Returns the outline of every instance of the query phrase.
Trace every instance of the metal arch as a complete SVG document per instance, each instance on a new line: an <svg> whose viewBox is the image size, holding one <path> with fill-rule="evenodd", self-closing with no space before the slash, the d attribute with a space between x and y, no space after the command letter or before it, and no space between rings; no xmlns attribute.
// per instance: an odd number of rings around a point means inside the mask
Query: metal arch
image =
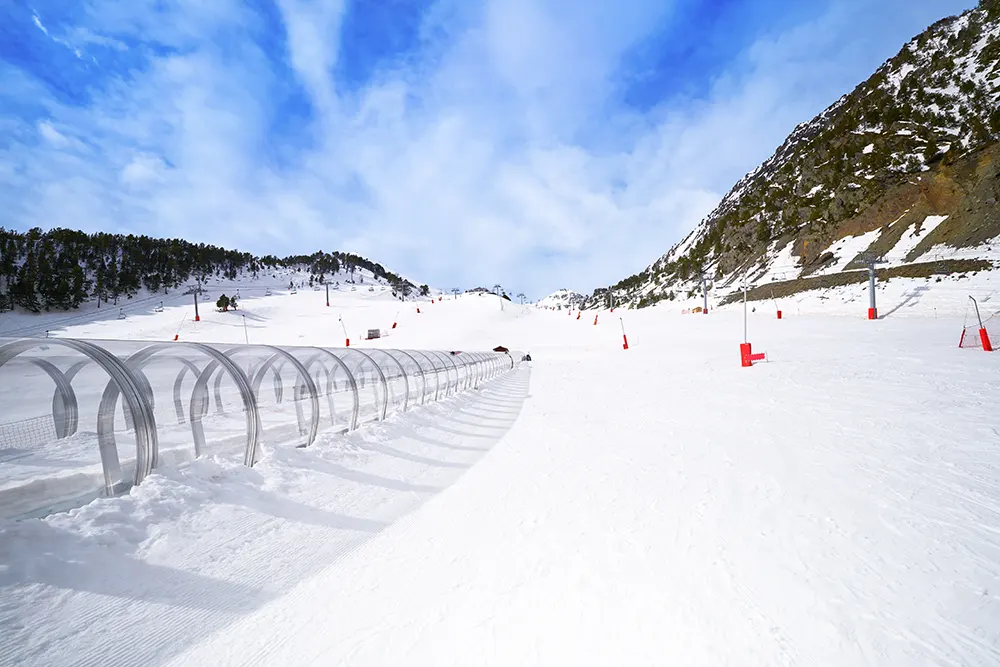
<svg viewBox="0 0 1000 667"><path fill-rule="evenodd" d="M182 362L183 366L175 379L173 387L173 400L178 424L185 424L184 409L180 394L184 377L190 369L196 380L201 370L191 361L182 357L176 358ZM206 401L202 408L202 416L208 413L208 405Z"/></svg>
<svg viewBox="0 0 1000 667"><path fill-rule="evenodd" d="M199 374L192 391L190 405L190 416L196 456L200 456L206 444L202 419L203 414L207 412L208 397L207 390L209 379L220 366L228 372L236 384L246 408L247 431L248 435L243 464L251 468L256 461L259 438L262 429L259 408L248 378L233 361L218 349L202 343L188 342L184 344L195 348L210 356L212 360ZM196 413L196 407L199 403L199 409Z"/></svg>
<svg viewBox="0 0 1000 667"><path fill-rule="evenodd" d="M109 388L113 385L124 397L127 406L135 418L136 450L136 463L132 484L138 485L152 470L152 454L157 448L157 436L154 416L143 394L141 387L131 372L121 361L105 350L90 342L72 339L19 339L0 346L0 367L21 353L43 345L57 345L67 347L84 355L98 364L110 377ZM99 412L97 418L98 445L102 460L106 494L110 496L124 490L127 485L121 477L121 468L114 436L114 415Z"/></svg>
<svg viewBox="0 0 1000 667"><path fill-rule="evenodd" d="M350 387L353 402L352 411L352 416L348 430L354 430L358 428L360 405L359 389L355 377L345 362L337 355L331 351L324 348L316 347L308 347L304 349L313 350L320 354L325 354L332 358L335 362L345 373ZM335 381L331 372L328 376L328 391L331 386L336 389ZM305 364L307 368L315 360L319 358L318 355Z"/></svg>
<svg viewBox="0 0 1000 667"><path fill-rule="evenodd" d="M394 359L402 370L402 365L395 356L396 353L403 355L413 361L416 366L421 378L421 392L420 405L425 402L427 390L427 385L426 378L423 367L421 365L414 357L405 351L400 349L387 349L385 350L380 350ZM404 405L404 411L408 408ZM409 387L407 392L409 396Z"/></svg>
<svg viewBox="0 0 1000 667"><path fill-rule="evenodd" d="M359 354L368 359L375 368L380 378L383 389L383 404L381 412L380 421L386 418L389 399L389 392L387 380L380 366L366 353L353 347L352 351Z"/></svg>
<svg viewBox="0 0 1000 667"><path fill-rule="evenodd" d="M319 366L313 379L318 391L321 384L320 372L324 373L326 381L321 385L325 387L325 397L326 395L331 421L331 425L336 425L336 412L333 395L333 380L331 371L321 359L318 355L312 357L303 364L311 374L313 365Z"/></svg>
<svg viewBox="0 0 1000 667"><path fill-rule="evenodd" d="M435 367L438 376L444 375L443 397L447 397L450 386L450 380L449 365L443 360L443 355L440 351L428 350L423 353L430 359L436 359L440 364L440 368ZM439 385L439 394L442 394L442 389ZM440 400L437 396L435 400Z"/></svg>
<svg viewBox="0 0 1000 667"><path fill-rule="evenodd" d="M249 347L231 348L224 353L228 356L236 350L256 348L270 350L273 354L256 369L254 378L250 381L255 397L259 390L259 386L264 374L271 367L281 358L291 364L298 374L300 382L296 385L295 398L297 413L300 408L299 400L303 391L308 392L311 409L311 413L305 446L312 445L318 433L320 412L317 389L306 367L297 359L287 351L279 347L268 345L250 345ZM300 419L300 429L302 424Z"/></svg>
<svg viewBox="0 0 1000 667"><path fill-rule="evenodd" d="M477 388L479 384L480 377L479 379L480 372L479 363L481 358L479 356L477 352L467 352L466 354L471 360L469 365L470 371L470 380L469 384L471 388Z"/></svg>
<svg viewBox="0 0 1000 667"><path fill-rule="evenodd" d="M485 353L476 353L478 357L476 364L478 373L476 386L477 387L488 380L487 374L488 358Z"/></svg>
<svg viewBox="0 0 1000 667"><path fill-rule="evenodd" d="M421 404L425 404L428 400L428 394L429 392L427 376L427 368L414 355L414 351L398 349L393 351L397 352L413 360L419 370L423 387L421 397ZM433 364L430 364L431 369L433 369ZM425 361L430 361L423 357Z"/></svg>
<svg viewBox="0 0 1000 667"><path fill-rule="evenodd" d="M459 382L460 378L459 376L458 367L450 353L441 351L437 353L450 364L455 373L455 380L454 385L456 394L459 390ZM451 382L449 378L449 387L451 386Z"/></svg>
<svg viewBox="0 0 1000 667"><path fill-rule="evenodd" d="M469 382L469 372L468 365L465 360L467 357L463 356L467 353L461 352L454 357L459 361L464 371L464 377L460 378L462 383L459 390L463 391L468 388Z"/></svg>
<svg viewBox="0 0 1000 667"><path fill-rule="evenodd" d="M27 361L44 371L55 384L52 400L52 415L57 439L63 439L75 433L78 429L79 417L79 408L75 392L65 374L52 363L43 359L31 358Z"/></svg>
<svg viewBox="0 0 1000 667"><path fill-rule="evenodd" d="M440 374L437 366L434 364L433 357L420 350L411 350L410 354L417 354L424 358L430 365L435 379L435 392L433 400L435 403L438 399L440 387ZM444 370L443 363L440 370ZM426 377L425 379L425 393L426 391Z"/></svg>
<svg viewBox="0 0 1000 667"><path fill-rule="evenodd" d="M402 412L405 412L408 407L410 390L409 385L409 377L405 369L402 365L400 361L386 351L381 349L372 350L372 353L378 352L384 355L393 361L397 365L404 380L404 400ZM372 358L373 363L377 363L370 355L366 355Z"/></svg>
<svg viewBox="0 0 1000 667"><path fill-rule="evenodd" d="M214 367L211 362L204 370L199 370L194 363L180 356L173 355L163 358L180 362L184 366L178 379L189 369L193 369L198 379L192 392L190 407L190 417L196 457L201 455L205 445L204 431L201 422L208 409L208 397L203 391L199 391L199 383L203 375L207 386L208 376L204 373L211 367L213 372L218 363L226 360L218 350L202 343L186 342L163 342L153 343L139 350L128 357L125 362L130 369L145 377L141 369L152 362L158 353L164 350L175 350L180 347L198 350L216 362ZM240 379L246 376L234 365L224 364L240 390L246 411L248 447L256 448L256 440L259 429L259 418L254 418L257 411L256 402L248 399L241 386ZM175 392L179 392L179 387L175 379ZM180 397L175 393L175 407L177 407L176 399Z"/></svg>
<svg viewBox="0 0 1000 667"><path fill-rule="evenodd" d="M281 403L283 399L283 386L280 375L280 371L284 363L284 358L272 368L273 374L273 383L276 403ZM221 383L224 376L220 374L216 378L214 384L214 396L216 404L216 414L224 414L221 392ZM249 377L253 377L258 367L253 365L250 365L246 374Z"/></svg>
<svg viewBox="0 0 1000 667"><path fill-rule="evenodd" d="M483 353L482 366L482 379L484 383L489 381L491 378L492 359L489 353Z"/></svg>

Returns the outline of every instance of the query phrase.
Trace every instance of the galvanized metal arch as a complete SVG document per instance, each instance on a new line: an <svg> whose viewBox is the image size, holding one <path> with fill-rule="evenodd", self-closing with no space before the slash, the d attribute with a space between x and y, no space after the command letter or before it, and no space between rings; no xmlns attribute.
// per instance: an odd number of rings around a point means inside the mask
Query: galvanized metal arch
<svg viewBox="0 0 1000 667"><path fill-rule="evenodd" d="M389 390L386 378L380 366L376 363L372 357L361 350L352 347L352 352L360 355L368 359L370 363L374 366L379 376L383 390L383 403L381 413L379 420L383 420L386 418L389 399Z"/></svg>
<svg viewBox="0 0 1000 667"><path fill-rule="evenodd" d="M310 347L305 349L315 350L319 354L323 354L328 356L333 359L338 366L344 371L351 390L352 399L353 403L352 408L352 418L350 423L349 430L355 430L358 426L360 405L358 385L354 376L347 364L338 355L327 349L318 347ZM333 374L330 374L330 381L335 391L336 389L336 383Z"/></svg>
<svg viewBox="0 0 1000 667"><path fill-rule="evenodd" d="M427 382L427 373L425 368L417 358L413 356L413 352L411 351L399 349L387 350L390 353L397 353L405 356L410 359L416 364L420 374L422 387L421 400L421 404L426 403L428 391ZM431 364L431 368L433 369L433 364Z"/></svg>
<svg viewBox="0 0 1000 667"><path fill-rule="evenodd" d="M461 384L460 391L464 391L468 387L469 381L469 374L468 365L466 362L467 357L466 357L464 352L460 352L455 355L450 355L457 360L464 372L464 377L460 377Z"/></svg>
<svg viewBox="0 0 1000 667"><path fill-rule="evenodd" d="M206 392L198 390L203 375L207 386L208 377L204 372L210 368L214 369L220 363L233 379L241 395L245 410L246 420L247 448L256 448L256 441L259 436L259 416L255 399L245 391L246 378L242 371L218 350L210 346L193 342L157 342L149 345L130 355L125 361L126 365L145 379L142 369L156 359L157 355L165 350L174 351L180 348L194 349L207 356L211 362L202 371L192 362L178 355L171 355L162 359L180 362L183 366L178 378L179 380L187 370L193 370L197 378L191 398L189 412L196 457L201 456L205 445L204 429L201 422L208 409L208 397ZM178 406L179 394L179 382L175 379L175 410Z"/></svg>
<svg viewBox="0 0 1000 667"><path fill-rule="evenodd" d="M301 404L299 400L304 392L308 393L311 410L309 425L306 431L306 446L312 445L318 433L320 413L318 395L316 387L309 372L302 363L287 351L278 347L269 345L251 345L240 349L249 349L253 348L266 349L272 352L272 356L263 362L256 370L254 376L251 380L251 384L255 397L259 394L260 383L265 373L282 358L290 363L297 372L300 382L296 385L295 394L295 405L300 432L302 429L304 420L301 413ZM232 348L224 353L228 356L236 350Z"/></svg>
<svg viewBox="0 0 1000 667"><path fill-rule="evenodd" d="M245 373L224 353L208 345L190 342L185 344L209 355L213 359L198 375L191 395L190 406L190 416L196 456L200 456L206 445L204 430L201 420L208 409L208 381L220 366L228 372L239 390L246 409L247 429L248 436L244 454L244 465L251 466L255 463L259 444L259 436L262 429L260 416L256 398Z"/></svg>
<svg viewBox="0 0 1000 667"><path fill-rule="evenodd" d="M485 382L488 378L488 367L490 362L488 353L478 353L479 357L477 361L477 364L479 368L479 376L478 383Z"/></svg>
<svg viewBox="0 0 1000 667"><path fill-rule="evenodd" d="M435 364L432 357L422 351L416 350L410 350L409 353L419 355L427 361L433 371L433 375L435 380L435 391L433 401L437 401L438 399L440 388L440 380L439 369ZM426 392L426 377L425 379L425 394ZM444 370L443 363L440 370Z"/></svg>
<svg viewBox="0 0 1000 667"><path fill-rule="evenodd" d="M143 394L143 390L129 369L118 359L102 348L90 342L72 339L23 339L0 345L0 367L15 357L31 349L45 345L56 345L69 348L84 355L99 365L109 376L109 387L114 386L123 396L130 412L135 418L136 450L136 463L131 484L138 484L152 471L152 454L157 448L157 435L154 415ZM129 485L123 477L114 436L114 415L99 411L97 418L98 445L101 456L105 485L105 493L110 496L124 491Z"/></svg>
<svg viewBox="0 0 1000 667"><path fill-rule="evenodd" d="M272 367L273 374L272 378L276 402L281 403L283 399L283 384L280 375L280 371L286 360L281 359L279 363ZM224 376L220 374L216 378L214 384L214 396L216 404L216 411L218 415L224 413L221 392L221 383ZM245 374L248 377L253 377L258 367L251 365Z"/></svg>
<svg viewBox="0 0 1000 667"><path fill-rule="evenodd" d="M434 366L437 383L437 390L435 396L435 401L439 400L442 394L447 395L448 385L450 381L448 369L448 366L437 352L428 350L429 351L420 351L424 356L429 359ZM443 375L444 383L441 382L441 375ZM435 359L438 365L434 365Z"/></svg>
<svg viewBox="0 0 1000 667"><path fill-rule="evenodd" d="M176 377L173 386L173 399L177 423L181 424L185 423L185 419L183 403L181 399L181 390L184 378L188 371L191 371L196 380L200 371L196 364L182 357L177 358L184 364ZM207 400L202 409L202 416L207 415L208 407Z"/></svg>
<svg viewBox="0 0 1000 667"><path fill-rule="evenodd" d="M78 429L79 415L78 401L70 382L62 371L52 363L44 359L30 358L28 362L44 371L52 380L55 385L51 405L53 423L57 439L63 439L75 433Z"/></svg>
<svg viewBox="0 0 1000 667"><path fill-rule="evenodd" d="M455 382L454 380L455 394L458 390L460 377L458 371L458 367L450 353L439 351L434 351L434 353L440 356L440 357L448 362L455 373ZM451 381L449 378L449 389L451 386Z"/></svg>
<svg viewBox="0 0 1000 667"><path fill-rule="evenodd" d="M404 412L408 409L410 391L409 382L409 376L399 360L385 350L379 349L373 349L367 354L377 366L377 363L371 354L379 353L387 357L393 361L399 369L404 382L404 398L402 411ZM388 380L386 380L387 394L387 402L388 400Z"/></svg>

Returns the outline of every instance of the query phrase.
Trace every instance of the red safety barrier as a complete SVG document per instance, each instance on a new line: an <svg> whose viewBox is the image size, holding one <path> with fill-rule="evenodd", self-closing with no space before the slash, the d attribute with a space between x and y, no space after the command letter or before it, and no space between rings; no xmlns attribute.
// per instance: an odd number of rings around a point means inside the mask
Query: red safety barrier
<svg viewBox="0 0 1000 667"><path fill-rule="evenodd" d="M877 320L877 308L869 308L868 311L868 319L871 320Z"/></svg>
<svg viewBox="0 0 1000 667"><path fill-rule="evenodd" d="M990 339L986 328L981 328L979 332L982 344L983 350L989 352L993 351Z"/></svg>
<svg viewBox="0 0 1000 667"><path fill-rule="evenodd" d="M777 319L781 320L782 318L782 312L781 310L777 310L776 312L777 316Z"/></svg>
<svg viewBox="0 0 1000 667"><path fill-rule="evenodd" d="M741 364L742 367L751 367L755 361L762 361L766 359L766 353L753 353L751 343L748 342L740 344Z"/></svg>
<svg viewBox="0 0 1000 667"><path fill-rule="evenodd" d="M598 323L598 316L599 315L595 314L594 323L592 324L597 325Z"/></svg>
<svg viewBox="0 0 1000 667"><path fill-rule="evenodd" d="M623 336L623 349L628 351L629 347L627 337L624 333Z"/></svg>
<svg viewBox="0 0 1000 667"><path fill-rule="evenodd" d="M350 347L350 340L348 337L346 340L345 347Z"/></svg>

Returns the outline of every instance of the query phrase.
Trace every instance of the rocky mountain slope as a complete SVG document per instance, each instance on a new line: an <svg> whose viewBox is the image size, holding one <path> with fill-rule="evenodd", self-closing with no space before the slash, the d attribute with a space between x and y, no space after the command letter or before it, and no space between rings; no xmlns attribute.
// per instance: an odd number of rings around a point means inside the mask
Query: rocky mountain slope
<svg viewBox="0 0 1000 667"><path fill-rule="evenodd" d="M939 21L907 44L867 80L812 120L797 127L770 159L739 181L709 216L687 237L649 267L613 286L617 299L640 308L664 300L684 299L700 291L702 274L718 303L747 279L762 299L777 289L786 293L862 280L863 258L869 255L887 258L894 275L926 276L1000 267L1000 217L996 205L1000 195L1000 0L982 0L976 9ZM587 302L597 308L607 300L602 287Z"/></svg>

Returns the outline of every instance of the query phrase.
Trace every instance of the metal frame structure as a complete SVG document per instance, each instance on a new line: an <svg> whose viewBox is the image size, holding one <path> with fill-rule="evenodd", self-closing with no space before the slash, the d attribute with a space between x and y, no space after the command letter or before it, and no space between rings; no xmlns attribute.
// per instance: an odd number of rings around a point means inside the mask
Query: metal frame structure
<svg viewBox="0 0 1000 667"><path fill-rule="evenodd" d="M366 419L384 420L390 412L401 412L475 387L517 366L505 353L271 346L267 345L217 345L187 342L93 341L62 338L0 339L0 427L4 427L0 452L17 448L44 449L78 434L89 416L94 419L103 483L98 495L115 496L142 482L162 461L160 446L166 434L196 458L211 452L214 438L206 435L206 423L225 419L224 435L240 438L243 465L255 465L272 416L279 425L293 402L298 446L313 445L323 423L344 433L358 428ZM51 416L54 438L33 433L19 439L18 423L44 424L45 413ZM135 439L134 462L120 459L119 438L124 433ZM272 375L274 403L262 395L265 376ZM284 434L269 441L279 446L297 439ZM183 436L184 424L190 425L190 435ZM209 415L212 398L217 411Z"/></svg>

